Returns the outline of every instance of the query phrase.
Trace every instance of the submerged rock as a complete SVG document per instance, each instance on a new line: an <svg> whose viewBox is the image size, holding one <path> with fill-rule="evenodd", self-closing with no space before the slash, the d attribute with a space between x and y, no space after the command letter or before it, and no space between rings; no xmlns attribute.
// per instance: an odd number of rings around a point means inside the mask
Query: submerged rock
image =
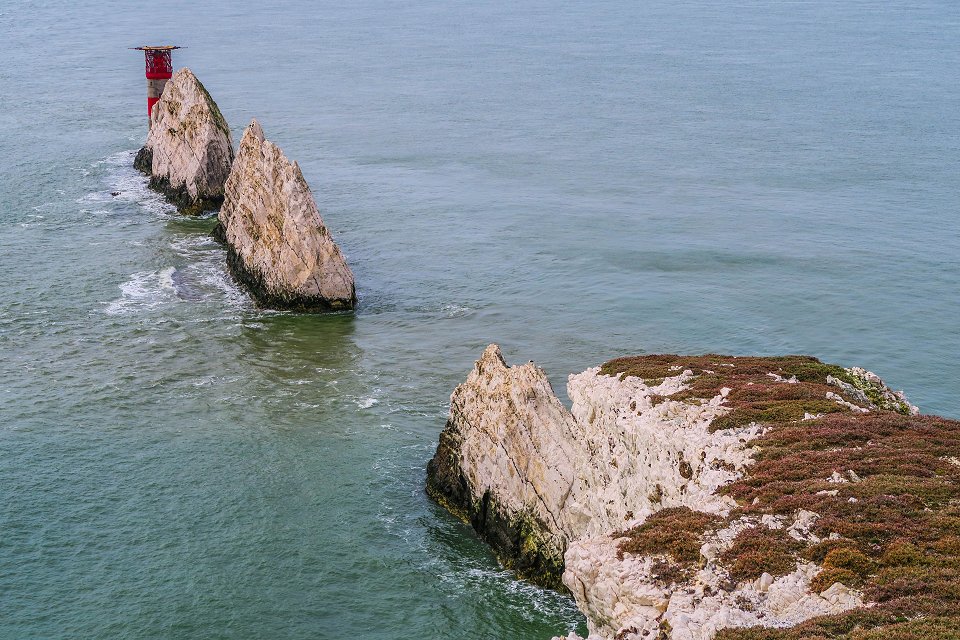
<svg viewBox="0 0 960 640"><path fill-rule="evenodd" d="M913 406L871 374L867 397L860 393L867 379L860 369L845 369L802 356L767 358L652 356L619 359L568 377L569 411L557 400L543 371L532 363L508 367L496 345L490 345L451 398L450 416L427 472L427 493L454 513L469 521L505 563L524 576L553 587L561 581L587 617L591 640L736 638L751 626L750 639L827 636L842 628L884 628L908 617L956 615L951 586L958 577L960 497L960 422L916 415ZM891 398L890 410L877 406L876 397ZM916 576L908 585L897 575Z"/></svg>
<svg viewBox="0 0 960 640"><path fill-rule="evenodd" d="M279 147L266 139L259 123L254 119L244 133L235 162L225 185L225 194L214 235L227 246L228 262L234 276L247 286L259 304L272 308L311 311L351 310L356 304L354 277L342 253L323 223L312 194L297 163L289 161Z"/></svg>
<svg viewBox="0 0 960 640"><path fill-rule="evenodd" d="M194 214L217 208L223 200L225 182L229 174L234 155L230 130L218 107L204 87L187 67L176 71L166 85L161 98L154 106L151 116L151 126L145 146L137 154L134 164L141 171L151 176L150 187L166 195L183 213Z"/></svg>

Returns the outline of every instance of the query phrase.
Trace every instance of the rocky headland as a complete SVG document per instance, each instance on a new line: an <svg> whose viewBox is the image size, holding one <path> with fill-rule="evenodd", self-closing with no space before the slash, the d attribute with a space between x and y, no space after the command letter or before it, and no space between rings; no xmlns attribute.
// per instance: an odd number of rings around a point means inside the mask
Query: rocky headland
<svg viewBox="0 0 960 640"><path fill-rule="evenodd" d="M234 157L233 145L229 127L216 104L202 84L187 67L176 71L166 85L161 98L154 106L151 115L151 127L144 147L138 152L134 163L137 168L150 176L150 187L163 193L185 214L197 214L218 208L224 197L224 185L229 174Z"/></svg>
<svg viewBox="0 0 960 640"><path fill-rule="evenodd" d="M297 163L289 161L280 148L266 139L259 123L254 119L244 132L237 155L224 187L224 198L214 236L226 244L228 263L233 275L249 289L259 304L272 308L306 311L333 311L354 309L356 302L354 277L341 251L323 222L310 189Z"/></svg>
<svg viewBox="0 0 960 640"><path fill-rule="evenodd" d="M811 357L643 356L617 359L568 377L569 410L557 399L544 372L532 363L508 367L496 345L491 345L452 396L449 418L427 472L427 493L473 526L506 566L541 584L569 591L587 618L591 640L822 639L868 640L960 638L960 422L924 415L870 372L825 364Z"/></svg>

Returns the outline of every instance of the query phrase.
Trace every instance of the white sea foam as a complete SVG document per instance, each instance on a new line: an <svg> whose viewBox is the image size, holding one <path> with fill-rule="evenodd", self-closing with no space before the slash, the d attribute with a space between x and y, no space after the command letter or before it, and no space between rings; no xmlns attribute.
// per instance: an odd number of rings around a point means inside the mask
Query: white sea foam
<svg viewBox="0 0 960 640"><path fill-rule="evenodd" d="M178 269L175 285L182 298L193 300L219 300L234 308L252 308L253 302L231 277L225 263L224 252L210 236L200 233L178 236L169 243L170 248L182 258L188 261L188 264Z"/></svg>
<svg viewBox="0 0 960 640"><path fill-rule="evenodd" d="M241 289L229 274L224 264L219 263L215 264L205 264L199 274L199 281L219 294L221 298L231 306L237 308L254 308L253 303L245 291Z"/></svg>
<svg viewBox="0 0 960 640"><path fill-rule="evenodd" d="M447 318L453 318L466 316L473 310L468 307L454 304L448 304L441 307L442 315Z"/></svg>
<svg viewBox="0 0 960 640"><path fill-rule="evenodd" d="M173 278L175 267L169 267L161 270L137 272L131 275L127 281L119 285L121 296L108 304L105 311L109 315L124 315L154 308L177 300Z"/></svg>
<svg viewBox="0 0 960 640"><path fill-rule="evenodd" d="M136 204L151 214L166 217L175 213L175 207L160 194L148 188L149 179L133 167L133 162L136 152L130 150L113 154L91 165L95 172L102 172L102 183L106 188L88 193L76 201L81 204L91 202L101 203L112 202Z"/></svg>
<svg viewBox="0 0 960 640"><path fill-rule="evenodd" d="M558 615L568 619L568 632L573 630L580 615L572 600L562 595L517 578L515 574L507 570L472 567L451 573L442 574L440 578L446 582L465 586L459 592L476 589L486 592L494 591L500 594L501 606L506 606L527 620L537 620L534 611L541 615Z"/></svg>
<svg viewBox="0 0 960 640"><path fill-rule="evenodd" d="M169 246L177 253L185 257L194 257L204 253L209 253L218 247L216 241L210 236L200 233L179 236L170 241Z"/></svg>
<svg viewBox="0 0 960 640"><path fill-rule="evenodd" d="M371 396L370 397L360 398L356 399L355 402L359 408L363 409L367 409L379 404L379 400Z"/></svg>
<svg viewBox="0 0 960 640"><path fill-rule="evenodd" d="M203 387L223 385L234 382L240 379L238 376L230 376L208 375L197 379L191 384L195 387Z"/></svg>

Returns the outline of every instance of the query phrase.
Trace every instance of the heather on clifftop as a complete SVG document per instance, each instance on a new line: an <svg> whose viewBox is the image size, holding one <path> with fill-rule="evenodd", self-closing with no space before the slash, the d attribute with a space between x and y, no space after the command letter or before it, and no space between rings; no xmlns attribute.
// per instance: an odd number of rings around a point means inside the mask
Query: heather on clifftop
<svg viewBox="0 0 960 640"><path fill-rule="evenodd" d="M807 622L792 630L764 630L745 635L724 632L718 638L796 639L805 638L838 638L857 640L877 638L957 638L960 630L960 459L960 422L929 416L903 416L885 411L869 414L828 416L812 422L774 428L754 443L760 448L749 476L724 489L741 503L743 515L784 514L804 509L821 514L811 531L824 540L798 550L798 556L821 563L823 568L812 586L825 589L836 581L863 591L865 599L877 606Z"/></svg>
<svg viewBox="0 0 960 640"><path fill-rule="evenodd" d="M721 630L718 640L812 640L947 639L960 637L960 421L915 414L901 396L880 393L869 379L809 357L739 358L710 355L697 357L651 356L613 360L602 367L603 373L657 380L690 369L695 375L685 390L668 397L689 402L705 401L725 389L731 412L712 421L712 430L735 428L755 421L767 429L752 442L755 462L741 479L721 488L720 493L735 498L738 505L723 522L689 510L665 509L625 535L622 551L660 554L676 565L672 571L700 564L699 545L711 532L739 519L787 518L804 511L818 514L805 541L759 525L741 531L721 558L733 582L757 579L765 572L774 576L788 573L799 562L814 562L822 567L810 586L820 592L837 583L861 591L868 606L840 614L815 618L788 629L755 628ZM865 413L863 394L871 401Z"/></svg>

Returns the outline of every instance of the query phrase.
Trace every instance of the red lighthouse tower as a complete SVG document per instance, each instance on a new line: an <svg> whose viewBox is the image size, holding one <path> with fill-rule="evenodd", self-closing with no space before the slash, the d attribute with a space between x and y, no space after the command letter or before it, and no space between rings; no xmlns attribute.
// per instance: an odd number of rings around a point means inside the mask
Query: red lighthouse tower
<svg viewBox="0 0 960 640"><path fill-rule="evenodd" d="M182 47L169 45L163 46L147 46L135 47L134 49L144 51L145 58L147 90L148 124L153 105L160 99L166 83L171 77L173 72L172 57L172 51Z"/></svg>

